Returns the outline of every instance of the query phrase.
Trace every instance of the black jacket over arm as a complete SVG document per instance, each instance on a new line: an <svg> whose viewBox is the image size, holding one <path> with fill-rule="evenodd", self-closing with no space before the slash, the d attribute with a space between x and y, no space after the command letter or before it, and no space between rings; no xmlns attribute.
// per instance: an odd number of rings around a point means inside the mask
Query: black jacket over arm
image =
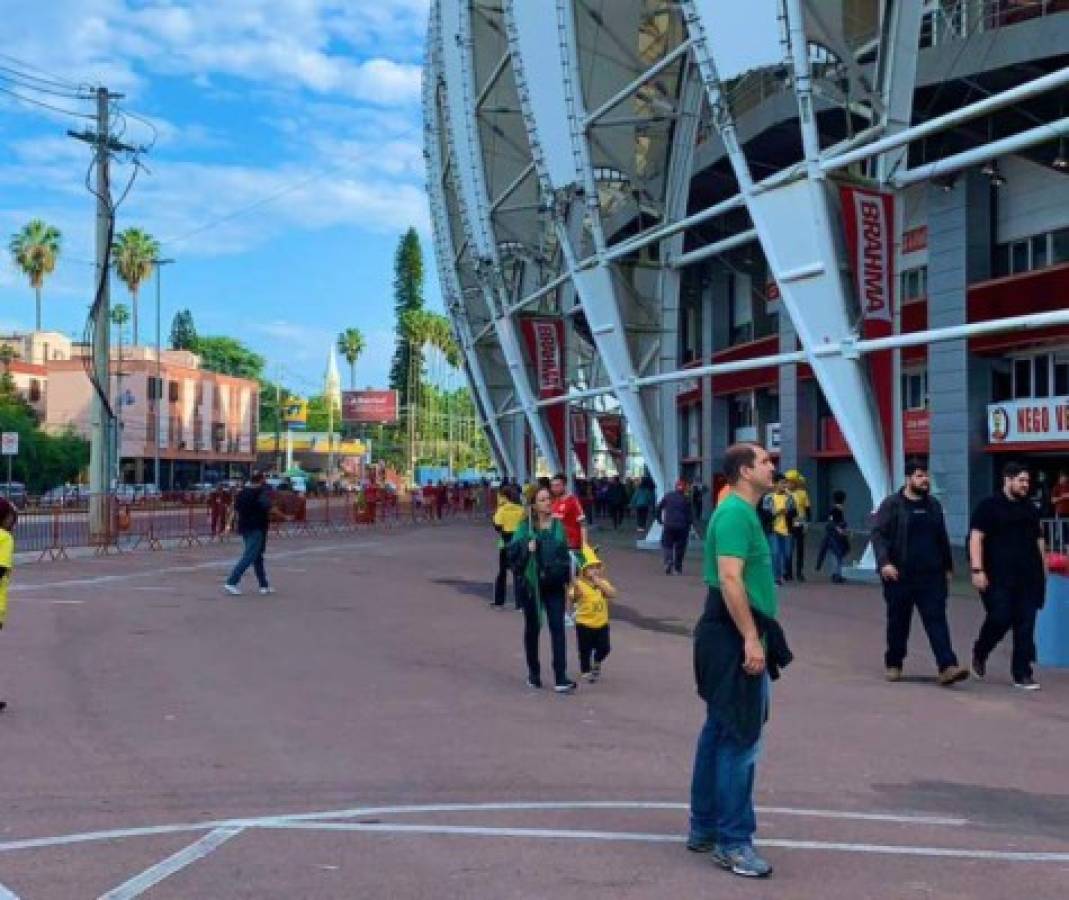
<svg viewBox="0 0 1069 900"><path fill-rule="evenodd" d="M750 746L758 740L767 712L763 707L762 685L763 675L749 675L742 667L744 659L743 639L730 615L720 589L710 587L703 613L694 630L694 668L698 694L707 702L710 712L743 746ZM776 621L751 608L758 632L765 642L767 669L770 679L777 680L781 671L794 659L782 628Z"/></svg>

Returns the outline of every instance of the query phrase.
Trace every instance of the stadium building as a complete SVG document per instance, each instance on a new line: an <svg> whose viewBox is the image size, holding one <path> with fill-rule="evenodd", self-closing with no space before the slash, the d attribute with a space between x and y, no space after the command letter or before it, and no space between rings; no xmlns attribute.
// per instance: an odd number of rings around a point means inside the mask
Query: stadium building
<svg viewBox="0 0 1069 900"><path fill-rule="evenodd" d="M820 516L835 488L847 491L849 519L855 523L899 481L905 456L926 457L956 541L963 541L970 507L994 486L1000 462L1016 457L1052 479L1069 460L1069 0L751 0L745 4L708 0L438 0L432 5L424 89L427 164L439 273L475 397L501 472L523 479L541 458L547 468L589 468L593 430L616 460L635 447L662 491L680 476L712 485L724 449L735 440L758 440L806 475Z"/></svg>

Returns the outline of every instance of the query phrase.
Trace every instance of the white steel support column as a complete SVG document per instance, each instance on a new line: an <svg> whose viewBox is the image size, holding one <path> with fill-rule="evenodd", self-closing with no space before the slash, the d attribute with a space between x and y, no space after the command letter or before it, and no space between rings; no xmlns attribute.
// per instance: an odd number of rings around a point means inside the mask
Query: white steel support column
<svg viewBox="0 0 1069 900"><path fill-rule="evenodd" d="M923 13L921 5L910 0L886 0L877 65L877 85L884 108L883 135L892 137L910 128L916 79L919 37ZM904 428L901 389L901 350L893 351L893 423L891 477L893 485L904 483ZM906 166L907 146L903 145L892 149L876 158L876 177L881 184L887 184L893 175ZM901 247L905 211L900 190L897 197L894 227L895 243L895 271L900 273ZM896 278L894 284L894 333L901 332L901 278Z"/></svg>
<svg viewBox="0 0 1069 900"><path fill-rule="evenodd" d="M843 342L855 336L840 267L837 237L829 204L828 189L820 168L819 147L809 91L808 49L804 44L804 22L799 19L800 0L785 0L796 88L799 98L800 124L805 154L804 176L796 180L756 190L725 98L706 33L717 26L714 0L682 0L682 6L718 129L768 263L809 362L876 503L890 491L890 474L868 376L859 358L817 356L811 352L817 345Z"/></svg>
<svg viewBox="0 0 1069 900"><path fill-rule="evenodd" d="M659 490L663 491L665 481L659 453L637 388L633 383L635 374L608 262L604 257L605 242L585 130L588 115L582 105L574 32L574 11L570 0L557 0L555 22L547 6L527 4L520 0L506 0L504 8L519 97L545 208L552 210L555 229L578 300L592 331L599 356L624 415L635 434ZM576 186L581 186L587 215L600 258L594 267L579 271L569 226ZM566 111L569 128L563 135L559 125ZM560 143L563 136L570 142L570 155Z"/></svg>
<svg viewBox="0 0 1069 900"><path fill-rule="evenodd" d="M471 255L476 259L476 272L487 306L491 313L495 331L519 400L538 448L554 470L558 469L560 461L542 414L537 406L514 321L507 310L508 298L501 286L500 261L491 218L490 205L483 169L484 161L476 120L477 113L472 53L470 0L440 0L442 31L439 35L439 46L443 63L447 97L447 131L454 161L458 193Z"/></svg>
<svg viewBox="0 0 1069 900"><path fill-rule="evenodd" d="M686 216L693 167L694 151L703 96L702 82L688 59L684 70L679 113L668 167L664 219L673 222ZM663 262L658 275L658 288L662 317L662 329L657 372L671 371L679 367L678 350L681 272L672 262L683 254L684 234L679 232L662 240L660 258ZM659 389L660 413L662 430L661 447L665 491L678 480L680 455L679 436L678 386L668 383Z"/></svg>
<svg viewBox="0 0 1069 900"><path fill-rule="evenodd" d="M437 99L438 76L434 57L439 43L433 38L429 40L423 87L423 99L425 122L425 151L428 193L439 278L448 314L453 323L455 333L464 358L464 373L486 419L485 423L492 452L503 474L514 475L515 466L502 435L497 418L493 414L493 404L480 361L475 354L470 325L463 306L463 297L456 270L449 262L456 257L446 220L446 204L443 186L443 163L441 157L441 127ZM432 14L431 27L432 35L436 33L438 18Z"/></svg>

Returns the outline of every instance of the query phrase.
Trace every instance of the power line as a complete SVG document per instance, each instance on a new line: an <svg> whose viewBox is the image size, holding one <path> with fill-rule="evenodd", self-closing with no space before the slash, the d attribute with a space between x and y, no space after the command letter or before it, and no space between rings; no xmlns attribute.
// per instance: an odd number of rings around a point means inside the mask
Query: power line
<svg viewBox="0 0 1069 900"><path fill-rule="evenodd" d="M0 59L5 59L23 68L49 76L47 79L29 74L24 75L29 78L59 87L65 87L82 90L88 87L86 83L78 84L40 67L5 53L0 52Z"/></svg>
<svg viewBox="0 0 1069 900"><path fill-rule="evenodd" d="M0 78L20 88L44 94L71 99L90 99L89 95L83 91L78 91L71 89L58 89L40 84L27 80L13 69L0 65Z"/></svg>
<svg viewBox="0 0 1069 900"><path fill-rule="evenodd" d="M85 113L80 113L25 96L15 91L0 85L0 92L8 94L20 101L30 104L55 112L81 119L94 119L92 115Z"/></svg>

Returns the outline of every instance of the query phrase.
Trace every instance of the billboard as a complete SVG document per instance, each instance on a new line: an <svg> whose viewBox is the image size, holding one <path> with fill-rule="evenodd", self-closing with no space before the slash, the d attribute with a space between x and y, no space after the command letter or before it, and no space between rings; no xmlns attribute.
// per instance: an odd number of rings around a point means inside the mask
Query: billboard
<svg viewBox="0 0 1069 900"><path fill-rule="evenodd" d="M397 422L399 417L398 393L393 390L351 390L342 392L342 421L351 424L391 424Z"/></svg>
<svg viewBox="0 0 1069 900"><path fill-rule="evenodd" d="M282 408L282 418L284 428L288 430L306 430L307 426L308 405L306 400L297 398L286 402Z"/></svg>
<svg viewBox="0 0 1069 900"><path fill-rule="evenodd" d="M564 365L564 325L561 317L545 318L526 317L521 320L522 331L530 357L534 361L537 378L538 398L545 399L560 396L566 393ZM567 466L568 455L565 449L565 404L557 404L546 408L544 413L562 466Z"/></svg>

